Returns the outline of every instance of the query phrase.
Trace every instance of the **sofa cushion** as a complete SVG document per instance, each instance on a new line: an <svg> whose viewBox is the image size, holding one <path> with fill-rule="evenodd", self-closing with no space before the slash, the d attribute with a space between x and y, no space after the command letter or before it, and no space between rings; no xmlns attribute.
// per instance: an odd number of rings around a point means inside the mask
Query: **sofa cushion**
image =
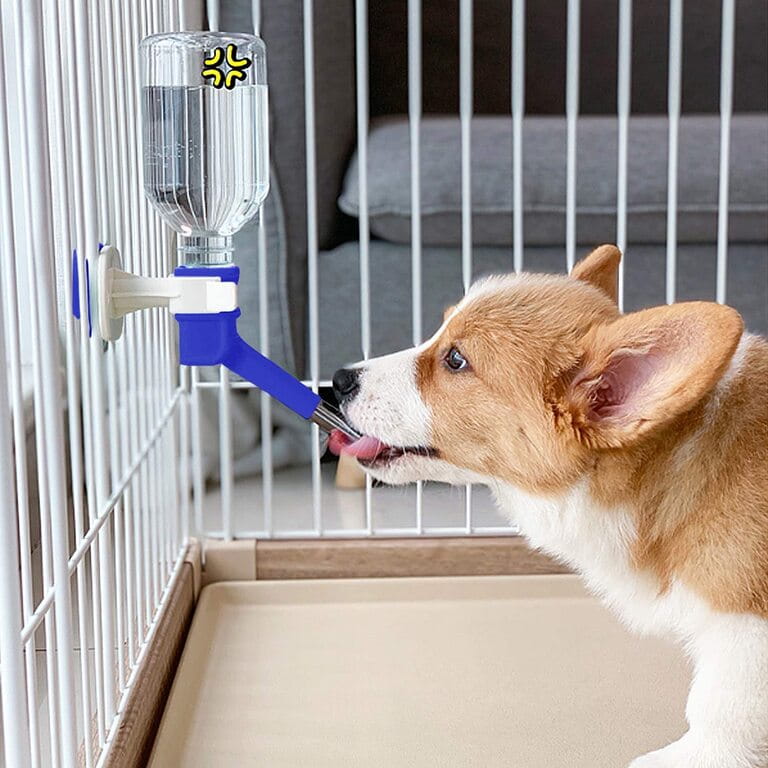
<svg viewBox="0 0 768 768"><path fill-rule="evenodd" d="M523 123L523 155L524 238L527 245L562 244L565 237L566 193L566 123L562 117L529 117ZM472 126L472 195L473 243L479 245L510 245L512 241L512 125L509 117L485 116L474 118ZM461 241L461 160L459 120L453 117L425 117L421 131L421 190L423 243L427 245L458 245ZM716 239L719 166L720 120L715 116L688 116L681 118L679 140L678 209L678 239L682 242L711 242ZM579 118L577 149L577 240L585 244L616 239L617 118L588 116ZM628 236L633 242L662 243L666 241L668 120L663 116L640 116L630 119L628 161ZM410 147L407 118L398 118L374 122L369 139L368 189L371 229L376 236L395 242L410 241ZM734 115L732 122L729 201L729 240L743 242L768 240L768 115L764 114ZM353 216L359 215L358 168L356 155L348 168L339 208Z"/></svg>

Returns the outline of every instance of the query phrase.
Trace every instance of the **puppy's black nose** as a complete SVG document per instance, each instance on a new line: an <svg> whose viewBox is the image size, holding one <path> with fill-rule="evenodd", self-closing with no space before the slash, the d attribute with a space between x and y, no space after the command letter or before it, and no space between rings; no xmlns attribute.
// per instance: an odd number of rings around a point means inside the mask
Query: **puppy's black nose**
<svg viewBox="0 0 768 768"><path fill-rule="evenodd" d="M343 368L336 371L333 377L333 392L339 403L352 399L357 393L359 389L359 383L360 369Z"/></svg>

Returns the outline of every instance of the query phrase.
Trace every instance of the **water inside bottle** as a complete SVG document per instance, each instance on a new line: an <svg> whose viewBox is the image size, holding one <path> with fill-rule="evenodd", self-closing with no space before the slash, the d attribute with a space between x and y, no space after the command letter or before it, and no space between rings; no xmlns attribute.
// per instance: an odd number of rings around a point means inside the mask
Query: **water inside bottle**
<svg viewBox="0 0 768 768"><path fill-rule="evenodd" d="M144 187L149 199L174 230L183 235L205 238L232 235L254 216L267 194L269 183L267 85L239 85L231 90L219 89L206 85L190 87L147 86L143 88Z"/></svg>

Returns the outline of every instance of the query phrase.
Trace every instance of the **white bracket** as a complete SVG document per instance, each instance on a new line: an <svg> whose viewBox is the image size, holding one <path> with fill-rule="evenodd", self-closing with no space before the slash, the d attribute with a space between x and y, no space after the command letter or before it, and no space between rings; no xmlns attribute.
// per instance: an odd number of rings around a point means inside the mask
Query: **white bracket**
<svg viewBox="0 0 768 768"><path fill-rule="evenodd" d="M121 336L123 328L123 318L126 313L152 307L167 307L171 313L198 313L205 314L232 311L237 308L237 284L229 282L222 282L219 276L204 277L183 277L171 276L159 278L144 277L123 271L120 253L114 246L108 245L101 249L89 270L89 283L92 324L104 340L114 341Z"/></svg>

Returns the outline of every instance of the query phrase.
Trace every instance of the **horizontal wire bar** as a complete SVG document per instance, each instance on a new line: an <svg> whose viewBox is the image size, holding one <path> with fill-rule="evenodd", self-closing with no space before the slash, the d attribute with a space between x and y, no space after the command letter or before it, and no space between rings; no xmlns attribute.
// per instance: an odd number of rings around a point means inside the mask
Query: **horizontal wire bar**
<svg viewBox="0 0 768 768"><path fill-rule="evenodd" d="M193 381L191 385L193 389L215 389L221 386L220 381L201 381ZM231 381L229 385L232 389L253 389L258 388L254 384L248 381ZM332 380L319 380L316 385L321 388L332 388ZM301 383L310 388L314 387L314 383L310 380L301 380Z"/></svg>
<svg viewBox="0 0 768 768"><path fill-rule="evenodd" d="M237 532L234 539L271 539L269 540L324 539L371 538L436 536L443 537L463 537L469 535L475 537L504 535L519 536L520 531L518 526L475 526L468 532L465 526L451 526L449 527L439 527L375 528L369 532L365 528L353 529L327 529L319 533L314 529L300 529L284 531L267 532L258 530ZM224 531L201 531L201 537L224 540Z"/></svg>

